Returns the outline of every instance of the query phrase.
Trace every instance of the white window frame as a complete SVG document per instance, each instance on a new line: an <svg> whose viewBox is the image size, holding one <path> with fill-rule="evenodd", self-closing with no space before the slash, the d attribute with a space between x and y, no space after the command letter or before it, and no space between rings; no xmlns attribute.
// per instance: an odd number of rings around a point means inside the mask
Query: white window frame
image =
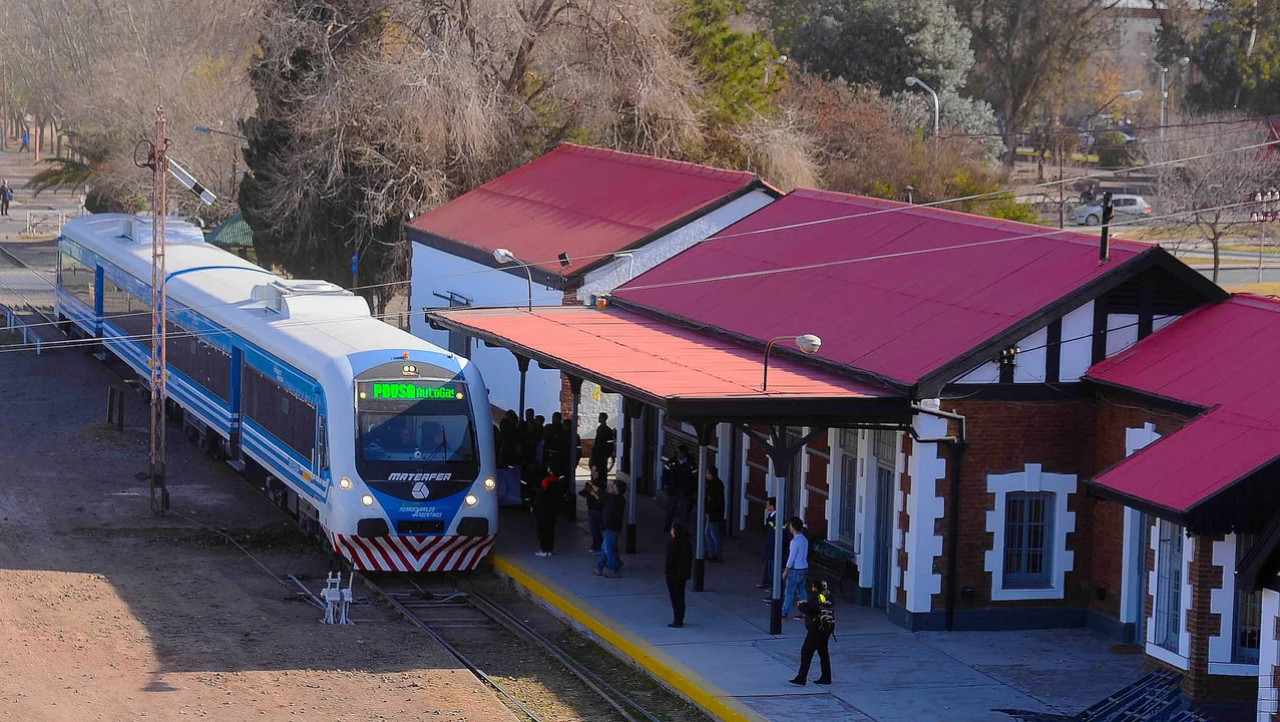
<svg viewBox="0 0 1280 722"><path fill-rule="evenodd" d="M1184 534L1183 540L1179 621L1179 640L1177 652L1166 649L1155 642L1155 618L1156 594L1158 594L1160 565L1159 540L1159 519L1153 518L1150 527L1149 547L1154 553L1155 562L1149 572L1148 583L1148 593L1153 599L1152 612L1146 619L1147 629L1146 655L1183 670L1189 670L1190 633L1187 624L1187 617L1193 593L1190 577L1190 565L1196 551L1195 547L1196 537L1186 535L1184 529L1178 527L1180 533Z"/></svg>
<svg viewBox="0 0 1280 722"><path fill-rule="evenodd" d="M1041 600L1063 599L1065 595L1065 574L1074 568L1074 553L1066 548L1067 535L1075 531L1075 513L1069 510L1069 496L1077 491L1078 484L1076 475L1043 472L1041 464L1027 464L1023 471L1003 474L992 474L987 476L987 491L995 495L995 509L987 511L986 530L993 534L993 546L985 552L985 571L992 573L992 586L991 597L993 601ZM1046 561L1051 571L1048 585L1043 587L1004 587L1005 513L1009 492L1049 492L1054 494L1051 530L1053 538L1050 545L1051 555Z"/></svg>
<svg viewBox="0 0 1280 722"><path fill-rule="evenodd" d="M1259 673L1259 664L1255 662L1246 662L1238 660L1239 613L1243 596L1235 583L1238 560L1245 550L1240 549L1241 538L1238 533L1227 534L1222 540L1212 542L1212 564L1222 568L1223 586L1210 590L1210 612L1220 616L1220 629L1218 634L1210 637L1208 644L1208 669L1210 674L1232 676L1252 676Z"/></svg>

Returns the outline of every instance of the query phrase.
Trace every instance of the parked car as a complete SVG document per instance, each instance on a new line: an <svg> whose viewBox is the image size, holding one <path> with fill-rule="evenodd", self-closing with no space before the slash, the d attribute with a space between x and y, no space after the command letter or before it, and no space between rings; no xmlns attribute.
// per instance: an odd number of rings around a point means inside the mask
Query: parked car
<svg viewBox="0 0 1280 722"><path fill-rule="evenodd" d="M1154 214L1154 207L1139 195L1115 194L1112 199L1115 215L1130 221L1136 218L1149 218ZM1076 225L1096 226L1101 223L1103 209L1101 200L1082 207L1076 211L1075 219Z"/></svg>

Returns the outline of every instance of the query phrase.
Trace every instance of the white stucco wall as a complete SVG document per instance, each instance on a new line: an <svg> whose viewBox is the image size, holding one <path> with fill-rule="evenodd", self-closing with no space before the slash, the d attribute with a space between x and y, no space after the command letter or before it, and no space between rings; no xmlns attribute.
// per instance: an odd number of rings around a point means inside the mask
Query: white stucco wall
<svg viewBox="0 0 1280 722"><path fill-rule="evenodd" d="M912 446L912 453L906 464L911 483L911 490L906 499L906 508L909 520L905 541L908 563L903 583L906 594L906 611L911 612L930 612L932 595L940 593L942 588L942 575L935 570L935 560L943 554L943 538L937 531L937 521L944 516L944 501L937 493L938 481L946 477L946 461L938 456L939 444L915 442ZM948 425L945 419L918 413L912 423L919 438L938 438L946 435ZM940 407L936 398L923 401L926 407L936 410Z"/></svg>
<svg viewBox="0 0 1280 722"><path fill-rule="evenodd" d="M1262 600L1260 655L1257 707L1257 722L1271 722L1273 714L1280 709L1274 675L1275 666L1280 665L1280 647L1275 634L1277 618L1280 614L1280 592L1264 588Z"/></svg>
<svg viewBox="0 0 1280 722"><path fill-rule="evenodd" d="M411 333L444 348L448 347L449 332L431 329L424 319L423 309L449 309L449 292L466 297L474 307L522 306L528 303L528 281L522 274L518 276L458 257L420 243L413 243L412 274L410 287ZM515 357L505 349L488 347L473 339L469 345L469 356L481 369L492 405L505 409L518 407L520 376ZM531 361L526 380L526 406L547 417L560 409L560 372L544 369ZM535 283L532 288L534 306L562 305L564 292Z"/></svg>
<svg viewBox="0 0 1280 722"><path fill-rule="evenodd" d="M584 302L591 302L594 296L604 295L633 278L656 266L769 204L776 199L764 189L750 192L688 224L680 227L640 248L635 249L586 274L579 296Z"/></svg>

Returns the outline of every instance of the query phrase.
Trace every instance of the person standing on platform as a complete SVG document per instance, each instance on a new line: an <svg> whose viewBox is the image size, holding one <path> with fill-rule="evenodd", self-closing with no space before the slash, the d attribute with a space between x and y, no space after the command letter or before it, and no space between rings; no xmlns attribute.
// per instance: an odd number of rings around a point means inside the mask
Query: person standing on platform
<svg viewBox="0 0 1280 722"><path fill-rule="evenodd" d="M790 545L790 552L782 576L785 583L785 590L781 612L783 620L788 616L793 598L801 597L800 601L804 601L802 595L806 595L806 585L808 573L808 540L803 531L804 526L800 517L796 516L790 520L790 529L793 535ZM797 608L796 621L805 619Z"/></svg>
<svg viewBox="0 0 1280 722"><path fill-rule="evenodd" d="M725 490L723 482L718 476L718 469L714 466L709 466L706 475L706 492L705 509L706 523L705 530L706 552L709 562L723 562L721 539L724 531L725 513Z"/></svg>
<svg viewBox="0 0 1280 722"><path fill-rule="evenodd" d="M598 424L592 449L589 459L589 464L592 470L599 469L599 479L607 478L610 465L613 461L616 447L616 432L607 425L608 413L601 412L598 417Z"/></svg>
<svg viewBox="0 0 1280 722"><path fill-rule="evenodd" d="M534 554L541 557L548 557L552 555L554 545L556 521L563 499L563 492L561 479L548 468L540 486L534 505L534 509L540 550Z"/></svg>
<svg viewBox="0 0 1280 722"><path fill-rule="evenodd" d="M774 548L777 530L776 510L777 496L769 496L766 503L765 536L764 554L765 562L762 580L757 586L758 589L768 589L772 583L774 554Z"/></svg>
<svg viewBox="0 0 1280 722"><path fill-rule="evenodd" d="M609 492L605 497L602 511L603 551L592 572L598 576L618 577L620 573L620 561L618 553L618 539L623 527L624 514L626 506L625 494L628 488L625 481L616 480L609 485Z"/></svg>
<svg viewBox="0 0 1280 722"><path fill-rule="evenodd" d="M834 608L830 598L830 593L826 581L814 581L809 599L801 603L800 607L806 618L806 633L801 652L801 664L798 674L788 682L794 685L805 686L814 653L818 654L821 670L820 679L814 680L815 684L826 685L831 684L832 679L828 645L835 628Z"/></svg>
<svg viewBox="0 0 1280 722"><path fill-rule="evenodd" d="M665 564L665 574L673 611L673 622L667 626L674 628L683 628L686 610L685 598L686 584L692 575L693 550L687 530L683 524L676 522L670 529L671 539L668 543Z"/></svg>
<svg viewBox="0 0 1280 722"><path fill-rule="evenodd" d="M6 178L0 186L0 216L8 216L10 204L13 198L13 191Z"/></svg>
<svg viewBox="0 0 1280 722"><path fill-rule="evenodd" d="M587 551L597 554L602 553L603 537L602 520L604 500L602 496L605 483L597 468L591 468L592 477L578 494L585 499L592 541L591 548Z"/></svg>

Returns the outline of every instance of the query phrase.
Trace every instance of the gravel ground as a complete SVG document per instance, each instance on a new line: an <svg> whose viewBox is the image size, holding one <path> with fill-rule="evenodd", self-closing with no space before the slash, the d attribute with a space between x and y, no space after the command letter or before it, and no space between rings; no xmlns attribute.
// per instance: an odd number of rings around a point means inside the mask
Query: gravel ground
<svg viewBox="0 0 1280 722"><path fill-rule="evenodd" d="M149 513L148 492L133 476L146 467L148 413L135 393L127 394L126 429L122 434L104 425L106 386L119 382L83 352L9 353L0 345L0 628L0 720L127 720L207 717L226 720L512 720L517 718L453 658L382 605L362 605L354 615L359 623L350 627L322 627L318 609L299 601L296 586L278 581L290 572L319 581L328 570L328 556L310 541L300 538L281 514L224 465L205 458L174 429L168 439L172 513L160 518ZM259 563L225 540L220 530L235 538Z"/></svg>

